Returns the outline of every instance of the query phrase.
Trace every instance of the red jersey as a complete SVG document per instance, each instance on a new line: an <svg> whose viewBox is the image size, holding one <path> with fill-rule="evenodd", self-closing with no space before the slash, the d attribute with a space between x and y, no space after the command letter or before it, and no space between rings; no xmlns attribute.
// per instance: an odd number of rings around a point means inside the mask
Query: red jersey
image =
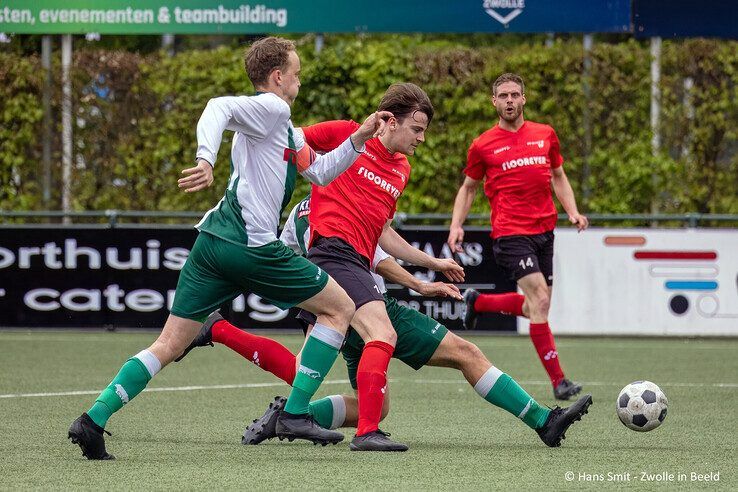
<svg viewBox="0 0 738 492"><path fill-rule="evenodd" d="M475 180L485 179L484 190L489 200L491 209L492 238L515 235L532 235L554 230L557 218L557 212L553 201L551 189L551 169L561 166L564 160L560 153L559 141L552 126L526 121L517 132L509 132L496 125L475 139L469 149L465 174Z"/></svg>
<svg viewBox="0 0 738 492"><path fill-rule="evenodd" d="M311 195L311 244L317 235L325 237L337 237L345 241L370 262L373 256L385 223L394 216L397 201L409 180L411 167L407 159L402 153L390 154L377 137L367 141L365 152L357 158L353 165L325 187L313 185ZM306 143L316 151L325 152L335 149L361 125L352 121L330 121L303 128Z"/></svg>

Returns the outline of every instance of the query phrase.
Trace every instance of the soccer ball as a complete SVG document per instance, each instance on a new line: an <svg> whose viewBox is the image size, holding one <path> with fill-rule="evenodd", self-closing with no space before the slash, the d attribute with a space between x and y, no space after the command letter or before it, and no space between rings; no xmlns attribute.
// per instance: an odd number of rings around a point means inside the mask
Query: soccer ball
<svg viewBox="0 0 738 492"><path fill-rule="evenodd" d="M622 388L616 403L617 414L621 422L630 429L641 432L650 431L660 426L667 414L667 397L657 385L649 381L636 381Z"/></svg>

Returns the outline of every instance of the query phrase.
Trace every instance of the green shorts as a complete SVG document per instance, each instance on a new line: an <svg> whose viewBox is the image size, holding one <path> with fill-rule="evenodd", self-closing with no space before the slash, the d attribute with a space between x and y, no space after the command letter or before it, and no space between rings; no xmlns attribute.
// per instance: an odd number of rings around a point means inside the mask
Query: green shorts
<svg viewBox="0 0 738 492"><path fill-rule="evenodd" d="M287 309L318 294L327 284L329 277L324 271L303 257L296 255L294 251L278 240L259 247L249 247L224 240L202 231L198 236L185 264L180 273L171 313L183 318L201 321L221 305L245 292L255 293L280 308Z"/></svg>
<svg viewBox="0 0 738 492"><path fill-rule="evenodd" d="M390 320L397 334L397 343L393 356L416 370L426 365L449 330L434 319L415 310L401 305L393 298L384 293L387 311ZM347 365L349 379L353 388L357 389L356 376L359 362L365 342L354 330L350 330L341 352Z"/></svg>

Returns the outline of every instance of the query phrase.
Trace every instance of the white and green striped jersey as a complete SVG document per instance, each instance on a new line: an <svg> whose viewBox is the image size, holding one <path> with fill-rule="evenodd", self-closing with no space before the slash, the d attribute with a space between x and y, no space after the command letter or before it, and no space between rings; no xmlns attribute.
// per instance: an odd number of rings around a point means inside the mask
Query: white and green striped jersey
<svg viewBox="0 0 738 492"><path fill-rule="evenodd" d="M277 240L277 232L282 211L291 198L298 169L298 153L305 145L303 135L293 127L289 105L273 93L260 93L253 96L234 96L214 98L209 101L197 125L198 148L196 156L214 165L224 130L235 131L231 151L231 174L225 194L216 206L206 213L196 228L228 241L253 247L260 246ZM306 162L300 173L313 183L325 185L350 166L360 154L348 139L335 150Z"/></svg>
<svg viewBox="0 0 738 492"><path fill-rule="evenodd" d="M306 256L309 243L310 233L309 217L310 209L310 196L307 197L301 201L291 210L279 239L287 246L294 250L296 254ZM382 261L391 257L378 244L371 266L371 272L380 291L383 295L387 291L384 279L379 275L375 273L376 266Z"/></svg>

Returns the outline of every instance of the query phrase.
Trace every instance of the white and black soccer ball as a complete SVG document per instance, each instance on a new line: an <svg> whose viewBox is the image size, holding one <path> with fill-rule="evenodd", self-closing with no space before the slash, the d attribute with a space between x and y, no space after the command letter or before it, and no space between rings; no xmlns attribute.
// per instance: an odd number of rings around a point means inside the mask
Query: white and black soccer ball
<svg viewBox="0 0 738 492"><path fill-rule="evenodd" d="M616 404L617 415L622 423L630 429L641 432L650 431L660 426L667 414L668 401L666 396L657 385L649 381L636 381L624 387L619 394Z"/></svg>

